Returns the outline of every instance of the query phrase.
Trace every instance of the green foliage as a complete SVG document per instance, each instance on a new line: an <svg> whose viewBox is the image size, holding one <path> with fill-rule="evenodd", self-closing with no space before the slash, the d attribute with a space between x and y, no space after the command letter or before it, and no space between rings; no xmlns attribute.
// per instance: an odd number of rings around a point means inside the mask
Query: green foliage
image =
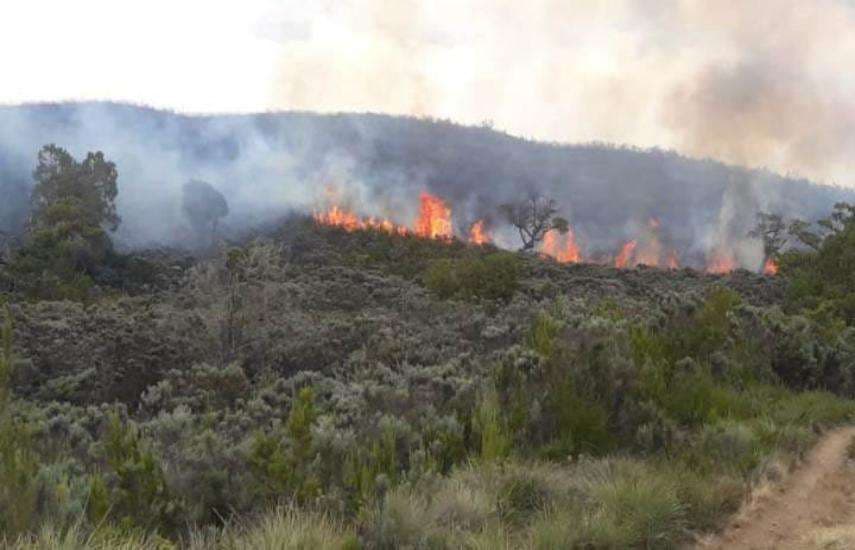
<svg viewBox="0 0 855 550"><path fill-rule="evenodd" d="M507 457L511 449L510 440L503 421L498 400L498 396L494 390L488 390L482 396L475 411L474 422L475 431L480 435L480 459L486 462L496 461Z"/></svg>
<svg viewBox="0 0 855 550"><path fill-rule="evenodd" d="M528 346L545 358L552 358L556 350L556 340L562 328L562 324L546 312L539 312L529 332L527 342Z"/></svg>
<svg viewBox="0 0 855 550"><path fill-rule="evenodd" d="M101 152L89 153L83 161L79 162L63 149L54 145L47 145L38 154L38 165L34 173L36 182L31 197L32 213L25 246L16 253L10 268L15 285L34 297L82 300L92 285L92 277L102 269L112 248L108 231L115 231L121 221L116 212L115 200L118 193L116 168L113 163L106 160Z"/></svg>
<svg viewBox="0 0 855 550"><path fill-rule="evenodd" d="M109 416L103 448L106 463L114 478L114 486L112 490L110 512L122 523L130 527L136 526L158 530L172 531L176 526L173 522L175 517L177 504L171 497L161 465L152 451L147 447L135 425L123 422L118 414L114 413ZM95 494L102 492L96 483ZM93 513L102 511L97 509Z"/></svg>
<svg viewBox="0 0 855 550"><path fill-rule="evenodd" d="M840 202L829 217L818 222L819 229L815 231L809 230L809 224L804 222L792 224L791 232L809 247L805 250L792 250L782 255L779 272L788 280L787 307L792 311L814 310L821 307L833 309L838 317L851 326L855 321L855 303L852 298L855 288L855 206Z"/></svg>
<svg viewBox="0 0 855 550"><path fill-rule="evenodd" d="M305 502L317 496L319 490L318 481L312 476L310 463L315 454L312 438L312 428L317 418L314 402L314 391L307 387L300 390L289 414L283 433L257 434L253 443L249 458L249 463L260 485L259 490L269 500L292 499L299 502Z"/></svg>
<svg viewBox="0 0 855 550"><path fill-rule="evenodd" d="M0 389L0 536L12 536L25 531L33 525L38 517L38 483L36 478L39 468L39 461L32 444L29 428L13 418L11 408L11 389L10 384L13 365L12 345L13 325L11 313L7 305L5 315L5 321L0 332Z"/></svg>
<svg viewBox="0 0 855 550"><path fill-rule="evenodd" d="M512 253L498 252L481 257L456 260L444 259L433 262L424 275L425 285L441 299L458 298L470 300L497 300L506 301L510 300L519 287L520 267L518 258Z"/></svg>

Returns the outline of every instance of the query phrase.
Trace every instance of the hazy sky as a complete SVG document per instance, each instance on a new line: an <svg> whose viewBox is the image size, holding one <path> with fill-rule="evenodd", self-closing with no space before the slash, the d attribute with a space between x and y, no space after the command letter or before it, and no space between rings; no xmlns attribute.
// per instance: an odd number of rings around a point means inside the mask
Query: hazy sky
<svg viewBox="0 0 855 550"><path fill-rule="evenodd" d="M491 120L496 127L518 135L557 141L606 141L672 148L688 154L796 173L845 185L855 184L849 176L855 166L855 10L845 0L322 0L312 1L120 0L5 0L0 8L0 103L79 98L124 100L193 112L299 109L326 111L370 111L435 116L473 124Z"/></svg>

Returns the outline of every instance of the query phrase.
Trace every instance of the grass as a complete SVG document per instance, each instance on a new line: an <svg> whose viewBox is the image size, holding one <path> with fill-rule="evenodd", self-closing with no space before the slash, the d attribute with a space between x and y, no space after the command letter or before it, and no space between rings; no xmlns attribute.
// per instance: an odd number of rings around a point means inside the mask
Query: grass
<svg viewBox="0 0 855 550"><path fill-rule="evenodd" d="M252 524L226 527L221 529L192 532L182 546L192 550L214 549L229 550L316 550L341 550L360 547L354 531L326 515L287 507L268 513ZM8 542L3 546L15 550L166 550L178 548L178 544L151 534L124 531L103 527L88 532L80 522L64 530L47 525L37 535L19 538L14 542Z"/></svg>

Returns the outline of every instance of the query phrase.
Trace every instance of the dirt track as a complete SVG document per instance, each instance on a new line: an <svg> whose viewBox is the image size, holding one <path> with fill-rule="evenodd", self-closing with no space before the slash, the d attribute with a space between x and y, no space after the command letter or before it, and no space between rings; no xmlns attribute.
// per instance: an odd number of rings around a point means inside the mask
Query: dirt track
<svg viewBox="0 0 855 550"><path fill-rule="evenodd" d="M855 549L855 469L847 460L846 447L855 435L855 426L833 430L826 434L811 452L803 465L798 469L778 488L758 492L736 517L721 535L698 544L699 549Z"/></svg>

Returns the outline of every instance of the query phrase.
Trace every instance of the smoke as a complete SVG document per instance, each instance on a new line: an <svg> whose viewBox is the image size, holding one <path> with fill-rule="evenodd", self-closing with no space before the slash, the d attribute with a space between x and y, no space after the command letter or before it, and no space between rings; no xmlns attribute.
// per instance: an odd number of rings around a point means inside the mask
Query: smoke
<svg viewBox="0 0 855 550"><path fill-rule="evenodd" d="M269 32L282 46L279 75L273 89L273 103L277 108L329 111L369 111L438 117L475 124L488 120L514 134L564 142L609 141L647 147L656 145L692 155L849 185L855 156L855 110L851 105L853 78L848 69L855 61L855 6L846 0L769 0L756 2L689 0L530 1L522 4L505 0L439 0L428 3L415 1L347 0L304 9L284 8Z"/></svg>
<svg viewBox="0 0 855 550"><path fill-rule="evenodd" d="M556 199L562 216L569 218L585 258L613 253L626 241L644 236L652 217L662 222L656 236L663 250L677 249L684 264L702 266L710 251L727 244L743 268L758 269L757 243L745 239L759 209L812 219L826 214L837 200L851 200L855 193L763 172L738 169L715 162L690 160L674 153L592 145L558 146L523 140L485 128L378 115L319 115L304 113L227 116L188 116L119 104L87 103L0 108L0 228L19 228L26 215L36 153L43 144L55 142L80 159L87 151L100 150L118 166L118 212L123 221L115 240L126 248L163 244L191 246L200 242L198 225L182 209L185 183L194 179L208 182L228 204L228 213L218 225L217 234L230 235L271 222L291 212L309 213L334 203L363 215L392 219L397 224L411 226L418 215L419 194L425 190L451 203L455 231L464 237L473 222L482 218L499 244L512 249L519 245L517 236L498 214L498 206L535 193Z"/></svg>

